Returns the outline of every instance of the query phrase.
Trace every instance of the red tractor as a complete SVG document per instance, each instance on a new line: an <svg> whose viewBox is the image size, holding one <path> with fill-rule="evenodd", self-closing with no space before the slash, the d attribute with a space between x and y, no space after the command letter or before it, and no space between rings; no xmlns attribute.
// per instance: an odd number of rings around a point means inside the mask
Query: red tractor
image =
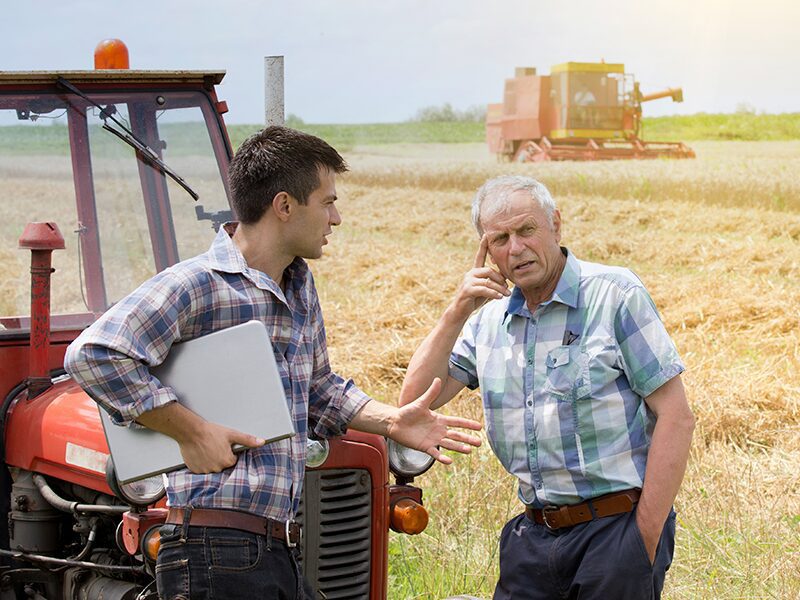
<svg viewBox="0 0 800 600"><path fill-rule="evenodd" d="M115 476L96 404L63 372L63 356L69 343L110 306L156 272L207 249L221 223L235 218L228 203L227 167L233 153L222 116L228 108L215 94L224 72L127 71L127 50L111 45L109 54L99 53L100 67L95 71L0 72L0 168L5 194L0 253L0 321L0 480L0 517L9 524L0 528L0 600L16 598L103 600L155 599L154 561L158 547L158 527L165 518L163 482L161 476L121 486ZM300 519L303 526L303 568L322 598L377 599L386 598L389 529L411 534L424 530L428 520L419 488L408 484L431 464L427 455L389 444L380 436L352 432L341 439L311 442ZM396 476L396 484L389 484L390 467Z"/></svg>

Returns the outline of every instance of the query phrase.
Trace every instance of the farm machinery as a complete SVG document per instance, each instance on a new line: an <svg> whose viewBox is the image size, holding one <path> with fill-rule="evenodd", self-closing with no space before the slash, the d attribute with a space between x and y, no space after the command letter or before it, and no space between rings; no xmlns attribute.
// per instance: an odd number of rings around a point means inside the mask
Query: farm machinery
<svg viewBox="0 0 800 600"><path fill-rule="evenodd" d="M127 69L127 49L117 42L98 47L95 71L0 72L0 175L4 183L4 217L0 225L0 477L0 600L31 598L39 600L155 600L154 566L159 546L159 528L166 516L163 482L161 476L122 485L117 480L96 405L62 369L66 347L85 327L144 280L180 260L206 251L221 223L235 218L228 201L227 167L233 153L222 116L228 108L215 92L225 73L216 71L140 71ZM430 456L387 443L381 436L352 432L334 440L310 440L299 522L303 525L302 558L305 574L323 598L386 599L389 529L411 535L425 529L428 519L420 488L411 484L431 464Z"/></svg>
<svg viewBox="0 0 800 600"><path fill-rule="evenodd" d="M520 162L535 162L555 160L590 160L666 158L695 158L695 153L682 142L666 142L646 141L642 139L642 105L646 102L668 97L675 102L683 102L682 88L672 88L644 95L632 74L626 73L623 64L602 62L598 63L568 62L551 67L551 75L536 75L536 68L522 67L516 69L515 76L505 81L503 102L487 105L486 134L489 148L499 159Z"/></svg>

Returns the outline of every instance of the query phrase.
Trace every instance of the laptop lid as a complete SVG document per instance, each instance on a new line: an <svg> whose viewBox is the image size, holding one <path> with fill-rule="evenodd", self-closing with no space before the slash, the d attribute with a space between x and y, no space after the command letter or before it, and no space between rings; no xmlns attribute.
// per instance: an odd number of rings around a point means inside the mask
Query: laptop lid
<svg viewBox="0 0 800 600"><path fill-rule="evenodd" d="M295 432L271 343L265 325L259 321L249 321L193 340L174 344L163 364L150 370L164 386L171 387L182 404L208 421L263 438L270 442L293 436ZM126 483L185 467L177 442L167 435L145 428L134 428L115 425L106 411L100 408L102 422L118 480Z"/></svg>

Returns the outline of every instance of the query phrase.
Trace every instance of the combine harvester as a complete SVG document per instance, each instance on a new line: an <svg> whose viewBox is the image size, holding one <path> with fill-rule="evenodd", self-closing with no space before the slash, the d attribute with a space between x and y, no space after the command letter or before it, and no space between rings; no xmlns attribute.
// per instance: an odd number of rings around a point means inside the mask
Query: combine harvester
<svg viewBox="0 0 800 600"><path fill-rule="evenodd" d="M670 96L674 102L683 102L682 88L676 88L646 95L642 94L638 82L618 63L588 63L570 62L552 66L550 76L536 75L536 68L516 68L515 77L505 81L503 104L488 104L486 130L488 147L499 159L520 162L537 162L555 160L591 160L669 158L695 158L694 152L682 142L646 142L640 138L642 126L642 103Z"/></svg>

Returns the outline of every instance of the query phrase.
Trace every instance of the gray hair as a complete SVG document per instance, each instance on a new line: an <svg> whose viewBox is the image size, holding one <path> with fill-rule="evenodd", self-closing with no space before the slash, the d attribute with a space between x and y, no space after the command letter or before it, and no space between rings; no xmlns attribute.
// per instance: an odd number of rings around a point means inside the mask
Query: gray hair
<svg viewBox="0 0 800 600"><path fill-rule="evenodd" d="M509 197L517 191L527 191L533 200L535 200L544 211L551 226L553 225L553 216L557 206L548 189L540 182L530 177L520 176L501 176L488 180L477 192L472 203L472 222L480 237L484 232L480 221L482 208L487 199L494 201L500 209L507 205Z"/></svg>

